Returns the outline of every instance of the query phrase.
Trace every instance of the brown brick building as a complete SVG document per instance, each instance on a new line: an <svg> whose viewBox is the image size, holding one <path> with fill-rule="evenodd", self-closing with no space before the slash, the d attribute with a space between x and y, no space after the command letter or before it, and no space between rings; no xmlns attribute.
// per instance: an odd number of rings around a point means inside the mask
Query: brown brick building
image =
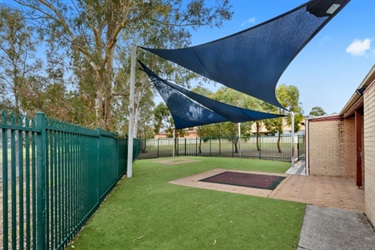
<svg viewBox="0 0 375 250"><path fill-rule="evenodd" d="M337 115L326 116L313 118L308 119L306 123L306 166L311 175L323 175L334 176L353 177L353 184L364 189L365 195L366 213L374 226L375 224L375 65L373 67L354 93L341 112Z"/></svg>

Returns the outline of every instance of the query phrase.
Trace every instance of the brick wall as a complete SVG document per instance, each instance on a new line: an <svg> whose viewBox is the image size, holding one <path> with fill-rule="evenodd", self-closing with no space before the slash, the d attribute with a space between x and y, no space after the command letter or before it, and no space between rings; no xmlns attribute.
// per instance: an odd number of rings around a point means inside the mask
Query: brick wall
<svg viewBox="0 0 375 250"><path fill-rule="evenodd" d="M350 118L344 120L342 136L344 137L342 138L343 144L343 156L342 154L343 160L342 162L343 166L343 176L348 177L356 177L356 141L355 122L355 118Z"/></svg>
<svg viewBox="0 0 375 250"><path fill-rule="evenodd" d="M311 175L343 176L345 171L343 165L343 138L342 134L344 129L344 122L339 119L332 119L330 120L310 120L309 125L309 166Z"/></svg>
<svg viewBox="0 0 375 250"><path fill-rule="evenodd" d="M337 119L319 120L310 120L309 126L310 140L309 148L310 154L310 174L313 175L340 176L349 177L356 177L356 162L355 119L351 118L343 120L336 118Z"/></svg>
<svg viewBox="0 0 375 250"><path fill-rule="evenodd" d="M365 179L365 197L366 213L374 226L375 224L375 81L366 90L364 96L364 143Z"/></svg>

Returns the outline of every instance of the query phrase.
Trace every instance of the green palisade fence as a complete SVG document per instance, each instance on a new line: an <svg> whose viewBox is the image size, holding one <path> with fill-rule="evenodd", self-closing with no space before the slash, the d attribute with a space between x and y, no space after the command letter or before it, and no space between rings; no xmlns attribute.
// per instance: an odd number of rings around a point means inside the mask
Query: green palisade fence
<svg viewBox="0 0 375 250"><path fill-rule="evenodd" d="M281 151L280 153L277 146L278 136L259 136L258 141L259 151L257 147L257 140L256 136L246 137L241 137L239 141L237 137L207 138L180 138L150 139L140 139L141 147L141 153L138 157L138 159L144 159L164 157L173 157L173 145L175 145L174 156L202 156L225 157L231 157L254 158L285 161L291 161L291 135L282 135L280 138L280 147ZM303 161L305 152L304 139L304 135L295 135L295 158Z"/></svg>
<svg viewBox="0 0 375 250"><path fill-rule="evenodd" d="M35 120L24 117L16 117L3 111L1 115L0 130L0 164L2 168L0 176L1 223L0 246L4 249L62 249L70 242L121 177L126 173L127 157L127 140L119 138L114 134L99 129L93 130L69 124L46 118L43 113L38 113ZM140 141L134 139L133 160L140 154Z"/></svg>

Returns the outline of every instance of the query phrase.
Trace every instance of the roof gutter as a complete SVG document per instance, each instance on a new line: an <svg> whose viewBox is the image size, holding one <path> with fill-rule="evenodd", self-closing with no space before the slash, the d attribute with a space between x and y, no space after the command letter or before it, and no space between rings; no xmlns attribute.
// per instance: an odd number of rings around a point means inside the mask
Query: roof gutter
<svg viewBox="0 0 375 250"><path fill-rule="evenodd" d="M375 80L375 64L370 71L366 76L362 82L357 89L359 91L355 91L352 96L344 107L339 114L340 115L348 117L352 114L347 113L349 112L347 111L351 111L352 107L362 98L363 91Z"/></svg>

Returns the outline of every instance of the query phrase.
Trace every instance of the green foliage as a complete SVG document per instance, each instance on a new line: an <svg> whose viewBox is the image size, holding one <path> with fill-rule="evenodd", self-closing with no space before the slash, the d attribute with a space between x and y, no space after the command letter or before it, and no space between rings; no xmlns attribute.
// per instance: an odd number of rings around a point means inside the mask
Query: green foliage
<svg viewBox="0 0 375 250"><path fill-rule="evenodd" d="M300 105L299 98L299 92L298 88L293 85L289 85L281 84L276 90L276 95L280 103L290 111L295 113L295 117L294 128L294 132L298 132L300 129L300 125L299 125L303 118L303 111ZM267 129L272 134L282 134L286 125L291 125L291 117L291 115L287 116L286 124L282 118L277 118L273 119L265 120L265 125ZM277 112L277 108L269 106L269 109L273 110L273 112ZM282 114L286 111L278 111Z"/></svg>
<svg viewBox="0 0 375 250"><path fill-rule="evenodd" d="M300 125L299 125L303 118L302 114L303 112L299 102L299 92L298 88L292 85L288 86L282 83L276 90L276 95L280 103L290 111L294 113L294 128L291 128L297 133L300 129ZM283 117L278 118L270 119L264 121L265 126L268 131L273 135L278 134L278 140L277 144L279 153L282 153L280 143L281 138L279 137L283 134L285 126L291 126L292 121L291 119L291 115L288 115L286 121ZM278 108L269 105L269 109L276 113ZM280 115L286 112L283 110L279 110Z"/></svg>
<svg viewBox="0 0 375 250"><path fill-rule="evenodd" d="M37 75L41 68L41 64L39 60L35 59L35 42L32 37L33 29L27 25L24 17L20 11L14 10L8 7L2 6L0 8L0 101L4 106L13 111L14 111L16 116L22 112L22 106L25 106L24 103L28 98L29 90L33 84L32 79L38 78Z"/></svg>
<svg viewBox="0 0 375 250"><path fill-rule="evenodd" d="M322 116L327 114L324 110L324 109L318 106L314 106L316 107L313 107L309 114L311 116Z"/></svg>
<svg viewBox="0 0 375 250"><path fill-rule="evenodd" d="M160 133L162 129L168 132L170 134L167 136L171 137L172 136L172 132L173 122L172 116L168 108L165 104L161 102L155 107L154 112L154 131L156 134Z"/></svg>
<svg viewBox="0 0 375 250"><path fill-rule="evenodd" d="M256 102L254 98L250 96L226 87L222 87L215 93L211 97L216 100L231 105L248 109L254 109ZM212 125L219 127L210 131L214 132L218 132L220 133L215 135L228 136L238 136L238 124L234 124L229 122L228 123L224 123L220 125ZM251 134L251 127L254 122L245 122L241 124L241 136L247 136Z"/></svg>
<svg viewBox="0 0 375 250"><path fill-rule="evenodd" d="M89 99L87 103L90 107L80 110L90 112L89 118L95 114L95 122L97 126L117 132L127 126L122 118L127 115L126 107L129 78L129 69L130 43L139 44L144 46L161 47L183 47L190 43L190 32L189 27L196 29L202 26L221 26L223 21L231 18L232 14L228 0L221 0L214 3L208 1L196 0L185 1L179 0L166 1L158 0L153 1L107 0L100 1L86 0L72 1L15 0L24 10L26 15L32 19L40 37L50 46L54 46L65 52L66 59L73 67L73 71L77 80L75 89L79 89L75 93ZM178 83L195 75L184 71L175 71L175 66L140 51L139 58L147 62L153 62L152 66L156 64L169 76L175 75ZM150 95L144 95L142 85L136 88L136 95L142 96L136 105L137 111L140 115L140 104L147 102L145 98L152 99ZM98 105L92 109L96 99Z"/></svg>

